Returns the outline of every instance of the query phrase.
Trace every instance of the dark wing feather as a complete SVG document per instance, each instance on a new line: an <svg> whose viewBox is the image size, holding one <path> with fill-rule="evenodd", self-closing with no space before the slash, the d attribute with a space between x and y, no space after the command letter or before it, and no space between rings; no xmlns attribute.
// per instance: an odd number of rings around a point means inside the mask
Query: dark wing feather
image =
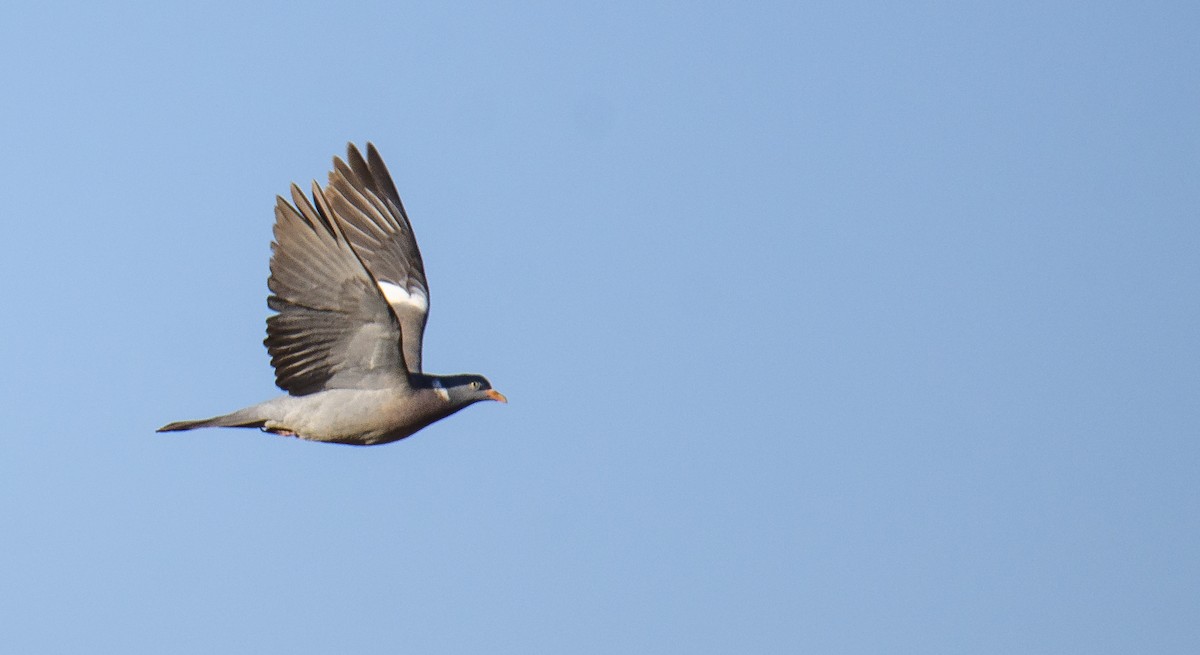
<svg viewBox="0 0 1200 655"><path fill-rule="evenodd" d="M422 341L429 310L429 290L420 253L410 223L390 174L373 145L368 143L366 160L352 143L347 148L347 162L335 157L326 192L330 203L354 250L379 286L380 290L399 322L403 354L409 372L418 373L422 371Z"/></svg>
<svg viewBox="0 0 1200 655"><path fill-rule="evenodd" d="M408 384L399 343L400 327L372 278L346 238L338 219L321 189L313 183L314 207L295 184L292 188L292 205L281 197L277 199L271 266L269 307L279 313L268 318L266 344L274 365L277 385L293 395L303 395L330 388L373 388Z"/></svg>

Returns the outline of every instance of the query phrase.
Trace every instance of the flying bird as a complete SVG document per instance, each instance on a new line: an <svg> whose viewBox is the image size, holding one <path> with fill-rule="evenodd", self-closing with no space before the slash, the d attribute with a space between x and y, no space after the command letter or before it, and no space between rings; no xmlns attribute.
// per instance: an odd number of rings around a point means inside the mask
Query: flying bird
<svg viewBox="0 0 1200 655"><path fill-rule="evenodd" d="M375 147L368 142L366 159L351 142L345 162L336 156L324 190L314 180L311 203L297 185L291 185L291 203L277 196L270 268L268 307L277 312L268 318L266 344L276 375L276 384L288 394L214 418L169 423L157 432L180 431L206 427L243 427L315 441L374 446L399 440L474 403L486 400L508 402L483 376L475 374L435 375L422 372L422 339L428 316L430 296L423 263L409 219L390 175Z"/></svg>

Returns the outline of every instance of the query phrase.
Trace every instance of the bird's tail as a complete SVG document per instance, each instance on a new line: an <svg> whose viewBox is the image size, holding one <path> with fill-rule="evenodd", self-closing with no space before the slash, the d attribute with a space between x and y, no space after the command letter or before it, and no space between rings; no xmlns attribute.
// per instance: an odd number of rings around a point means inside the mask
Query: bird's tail
<svg viewBox="0 0 1200 655"><path fill-rule="evenodd" d="M266 419L256 412L251 412L252 408L247 408L230 414L199 420L190 420L173 422L157 429L156 432L186 431L199 428L214 427L262 427Z"/></svg>

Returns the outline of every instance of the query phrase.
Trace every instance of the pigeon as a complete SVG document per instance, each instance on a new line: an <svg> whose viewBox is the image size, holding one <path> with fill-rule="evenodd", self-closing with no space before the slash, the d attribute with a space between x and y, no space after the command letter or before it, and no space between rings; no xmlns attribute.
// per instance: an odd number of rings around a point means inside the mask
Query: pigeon
<svg viewBox="0 0 1200 655"><path fill-rule="evenodd" d="M266 344L276 376L276 384L288 394L223 415L207 419L172 422L158 429L159 433L209 427L259 428L266 432L313 441L357 445L374 445L395 442L478 401L508 402L483 376L475 374L435 375L422 372L422 339L428 316L430 296L422 259L407 214L386 166L373 144L367 143L366 159L351 142L345 160L335 157L326 188L313 181L311 203L297 185L291 185L291 203L277 195L267 307L276 312L268 318Z"/></svg>

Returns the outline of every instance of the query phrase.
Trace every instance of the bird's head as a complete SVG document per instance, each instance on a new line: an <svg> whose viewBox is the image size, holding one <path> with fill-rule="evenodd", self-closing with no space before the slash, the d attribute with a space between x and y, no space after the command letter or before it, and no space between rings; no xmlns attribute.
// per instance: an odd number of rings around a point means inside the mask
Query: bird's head
<svg viewBox="0 0 1200 655"><path fill-rule="evenodd" d="M434 379L433 388L437 391L447 394L445 398L454 405L464 406L479 401L490 400L507 403L507 399L504 395L493 389L489 381L482 376L474 374L462 374L458 375L441 376Z"/></svg>

